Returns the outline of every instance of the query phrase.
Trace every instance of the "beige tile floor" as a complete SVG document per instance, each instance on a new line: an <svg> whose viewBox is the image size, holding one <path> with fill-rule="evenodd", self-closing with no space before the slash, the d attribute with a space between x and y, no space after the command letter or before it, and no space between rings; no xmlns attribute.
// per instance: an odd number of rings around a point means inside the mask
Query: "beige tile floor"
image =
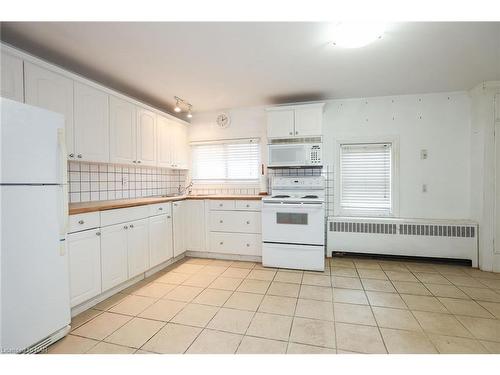
<svg viewBox="0 0 500 375"><path fill-rule="evenodd" d="M257 263L186 258L163 271L124 290L74 318L70 335L48 348L50 353L294 353L500 353L500 274L484 272L467 267L424 263L343 258L327 259L327 267L324 273L268 269Z"/></svg>

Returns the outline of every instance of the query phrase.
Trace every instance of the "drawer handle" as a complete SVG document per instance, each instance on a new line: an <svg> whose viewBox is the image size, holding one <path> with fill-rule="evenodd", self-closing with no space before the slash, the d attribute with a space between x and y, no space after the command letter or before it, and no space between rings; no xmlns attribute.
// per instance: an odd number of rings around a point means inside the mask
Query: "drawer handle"
<svg viewBox="0 0 500 375"><path fill-rule="evenodd" d="M251 245L247 243L246 246L247 247L249 247Z"/></svg>
<svg viewBox="0 0 500 375"><path fill-rule="evenodd" d="M69 156L70 158L74 158L74 153L70 153Z"/></svg>
<svg viewBox="0 0 500 375"><path fill-rule="evenodd" d="M96 232L96 235L99 236L101 235L101 232Z"/></svg>
<svg viewBox="0 0 500 375"><path fill-rule="evenodd" d="M161 211L164 209L161 207L159 207L158 210Z"/></svg>
<svg viewBox="0 0 500 375"><path fill-rule="evenodd" d="M221 203L220 202L219 207L223 207L223 204Z"/></svg>
<svg viewBox="0 0 500 375"><path fill-rule="evenodd" d="M130 228L134 228L134 225L132 224L130 224Z"/></svg>
<svg viewBox="0 0 500 375"><path fill-rule="evenodd" d="M78 224L82 224L81 225L85 223L84 220L80 220L79 219Z"/></svg>
<svg viewBox="0 0 500 375"><path fill-rule="evenodd" d="M246 221L246 224L250 224L250 221Z"/></svg>
<svg viewBox="0 0 500 375"><path fill-rule="evenodd" d="M167 215L167 219L170 219L172 217L169 215Z"/></svg>
<svg viewBox="0 0 500 375"><path fill-rule="evenodd" d="M220 245L223 245L223 242L221 240Z"/></svg>
<svg viewBox="0 0 500 375"><path fill-rule="evenodd" d="M126 225L122 228L127 229L128 229L128 225L127 227Z"/></svg>
<svg viewBox="0 0 500 375"><path fill-rule="evenodd" d="M251 206L248 204L246 204L246 207L249 208Z"/></svg>
<svg viewBox="0 0 500 375"><path fill-rule="evenodd" d="M223 223L223 220L220 220L219 223Z"/></svg>

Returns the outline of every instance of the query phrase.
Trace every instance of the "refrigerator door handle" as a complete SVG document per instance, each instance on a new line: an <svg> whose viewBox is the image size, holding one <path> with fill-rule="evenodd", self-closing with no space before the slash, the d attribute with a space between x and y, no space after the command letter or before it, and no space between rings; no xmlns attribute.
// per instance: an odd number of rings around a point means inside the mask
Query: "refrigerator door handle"
<svg viewBox="0 0 500 375"><path fill-rule="evenodd" d="M58 132L58 143L60 151L60 164L62 180L62 198L61 203L62 207L61 211L60 234L63 238L66 235L68 227L69 221L68 183L67 160L67 152L65 136L65 129L59 127Z"/></svg>

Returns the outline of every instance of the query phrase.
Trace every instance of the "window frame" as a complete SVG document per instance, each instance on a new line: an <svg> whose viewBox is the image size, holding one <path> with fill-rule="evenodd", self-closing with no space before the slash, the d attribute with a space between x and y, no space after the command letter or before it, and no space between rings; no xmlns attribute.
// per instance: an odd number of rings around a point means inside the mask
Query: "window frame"
<svg viewBox="0 0 500 375"><path fill-rule="evenodd" d="M335 141L334 180L334 216L351 217L399 217L399 137L362 137L360 138L354 138L338 139ZM341 146L352 144L386 144L391 143L391 212L377 212L365 213L360 211L341 208Z"/></svg>
<svg viewBox="0 0 500 375"><path fill-rule="evenodd" d="M260 138L241 138L231 139L200 141L195 141L190 143L191 165L191 178L194 183L203 185L204 184L208 185L211 184L258 184L260 177L260 168L262 161L262 149L261 142ZM208 145L215 145L219 144L223 145L228 144L244 144L247 143L253 143L257 145L258 149L257 178L253 178L245 179L231 179L225 178L221 179L213 178L209 179L205 179L195 178L193 174L194 168L193 147L197 146Z"/></svg>

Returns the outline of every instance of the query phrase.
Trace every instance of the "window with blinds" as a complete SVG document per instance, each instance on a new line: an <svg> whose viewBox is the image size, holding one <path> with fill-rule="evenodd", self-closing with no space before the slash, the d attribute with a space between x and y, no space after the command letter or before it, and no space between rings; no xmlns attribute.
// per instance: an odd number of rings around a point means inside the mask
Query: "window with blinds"
<svg viewBox="0 0 500 375"><path fill-rule="evenodd" d="M260 153L259 143L257 139L248 139L244 140L230 140L221 142L207 143L196 143L191 145L192 149L192 176L193 180L211 181L238 181L257 180L259 177Z"/></svg>
<svg viewBox="0 0 500 375"><path fill-rule="evenodd" d="M343 213L349 215L372 216L383 216L392 214L392 143L378 143L376 144L342 144L340 147L340 208Z"/></svg>

